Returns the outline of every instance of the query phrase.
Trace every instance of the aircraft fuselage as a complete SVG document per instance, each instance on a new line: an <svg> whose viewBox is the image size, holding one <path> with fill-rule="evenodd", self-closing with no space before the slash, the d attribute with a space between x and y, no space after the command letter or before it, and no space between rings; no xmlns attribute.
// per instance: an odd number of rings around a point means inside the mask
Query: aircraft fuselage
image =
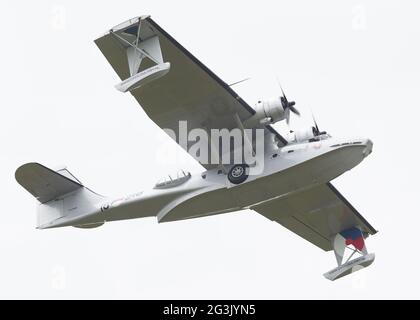
<svg viewBox="0 0 420 320"><path fill-rule="evenodd" d="M65 221L56 223L46 227L76 226L93 227L101 224L106 221L111 221L156 216L159 222L167 222L213 215L246 209L258 204L280 197L285 197L297 191L312 187L317 184L328 182L359 164L372 150L372 142L368 139L339 139L329 138L319 141L291 144L278 149L266 151L265 155L263 172L258 175L250 175L245 182L238 185L231 184L222 170L214 169L206 171L201 174L193 175L183 183L170 185L165 188L156 188L122 197L112 198L106 198L95 207L92 211Z"/></svg>

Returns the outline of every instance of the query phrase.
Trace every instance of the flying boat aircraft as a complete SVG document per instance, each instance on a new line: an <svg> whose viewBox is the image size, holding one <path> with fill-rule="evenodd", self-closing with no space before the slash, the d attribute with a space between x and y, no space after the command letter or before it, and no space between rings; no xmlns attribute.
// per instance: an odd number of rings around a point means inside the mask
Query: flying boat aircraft
<svg viewBox="0 0 420 320"><path fill-rule="evenodd" d="M204 167L204 172L194 175L184 171L159 181L152 189L120 197L105 197L90 190L66 168L50 169L38 163L27 163L17 169L15 175L17 181L37 199L37 228L42 229L72 226L79 228L95 228L112 221L156 216L158 223L176 221L250 209L277 223L325 251L334 251L338 266L324 275L327 279L334 280L368 266L374 261L375 255L367 251L365 239L377 232L331 183L333 179L356 166L372 152L372 141L365 138L335 138L319 128L315 121L313 127L293 131L284 137L270 125L280 121L289 122L291 114L300 115L293 101L289 101L283 91L278 97L258 102L253 108L229 86L173 38L149 16L140 16L117 25L94 41L121 80L115 87L120 91L132 95L155 124L166 131L172 138ZM190 152L195 142L181 137L180 122L207 134L216 129L228 134L234 130L242 134L241 144L220 150L218 142L207 141L208 153L215 156L210 160L203 157L204 152ZM239 148L242 156L247 148L252 162L239 162L225 155L237 154Z"/></svg>

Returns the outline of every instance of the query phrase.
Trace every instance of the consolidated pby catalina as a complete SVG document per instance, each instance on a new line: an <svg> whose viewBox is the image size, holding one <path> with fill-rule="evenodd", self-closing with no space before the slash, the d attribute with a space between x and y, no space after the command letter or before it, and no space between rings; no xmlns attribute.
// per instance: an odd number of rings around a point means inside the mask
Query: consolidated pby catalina
<svg viewBox="0 0 420 320"><path fill-rule="evenodd" d="M184 171L159 181L152 189L120 197L104 197L86 187L66 168L50 169L38 163L27 163L17 169L15 175L17 181L37 199L37 228L44 229L71 226L79 228L95 228L112 221L155 216L160 223L201 217L250 209L281 225L324 251L334 251L338 266L324 275L327 279L334 280L368 266L374 261L375 255L367 251L365 239L377 232L330 182L334 179L357 165L372 152L372 142L368 139L354 138L340 139L320 130L315 122L313 127L291 131L284 137L270 125L278 121L289 121L291 113L299 115L294 101L289 101L282 89L279 97L258 102L253 108L228 85L196 58L148 16L140 16L119 24L94 41L121 80L115 87L122 92L130 92L152 121L167 132L173 132L170 136L205 168L205 172L194 174ZM180 138L180 123L186 123L189 129L198 129L209 134L215 130L222 132L220 137L235 130L242 133L240 143L219 148L219 141L207 140L205 146L211 159L204 159L207 152L190 152L195 142ZM252 161L237 162L238 156L247 154Z"/></svg>

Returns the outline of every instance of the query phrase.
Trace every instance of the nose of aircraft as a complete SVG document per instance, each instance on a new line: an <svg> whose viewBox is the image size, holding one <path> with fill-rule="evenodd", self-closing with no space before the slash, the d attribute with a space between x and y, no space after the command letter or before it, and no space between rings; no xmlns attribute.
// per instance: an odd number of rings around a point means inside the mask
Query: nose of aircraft
<svg viewBox="0 0 420 320"><path fill-rule="evenodd" d="M373 143L370 139L366 139L364 142L365 148L363 149L363 153L364 157L367 157L372 151L373 147Z"/></svg>

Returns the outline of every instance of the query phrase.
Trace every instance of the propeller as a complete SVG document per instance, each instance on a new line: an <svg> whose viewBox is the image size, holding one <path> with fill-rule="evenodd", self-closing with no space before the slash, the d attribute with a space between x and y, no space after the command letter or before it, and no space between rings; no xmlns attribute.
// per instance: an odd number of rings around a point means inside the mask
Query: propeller
<svg viewBox="0 0 420 320"><path fill-rule="evenodd" d="M289 102L282 88L280 83L277 78L277 80L278 84L282 93L282 95L280 98L282 106L285 112L286 123L289 125L290 117L290 111L291 111L298 116L300 116L300 112L293 106L296 104L295 101L291 101Z"/></svg>
<svg viewBox="0 0 420 320"><path fill-rule="evenodd" d="M315 137L323 134L326 134L326 131L320 131L318 125L314 116L312 112L313 123L314 121L314 126L312 128L313 133Z"/></svg>

